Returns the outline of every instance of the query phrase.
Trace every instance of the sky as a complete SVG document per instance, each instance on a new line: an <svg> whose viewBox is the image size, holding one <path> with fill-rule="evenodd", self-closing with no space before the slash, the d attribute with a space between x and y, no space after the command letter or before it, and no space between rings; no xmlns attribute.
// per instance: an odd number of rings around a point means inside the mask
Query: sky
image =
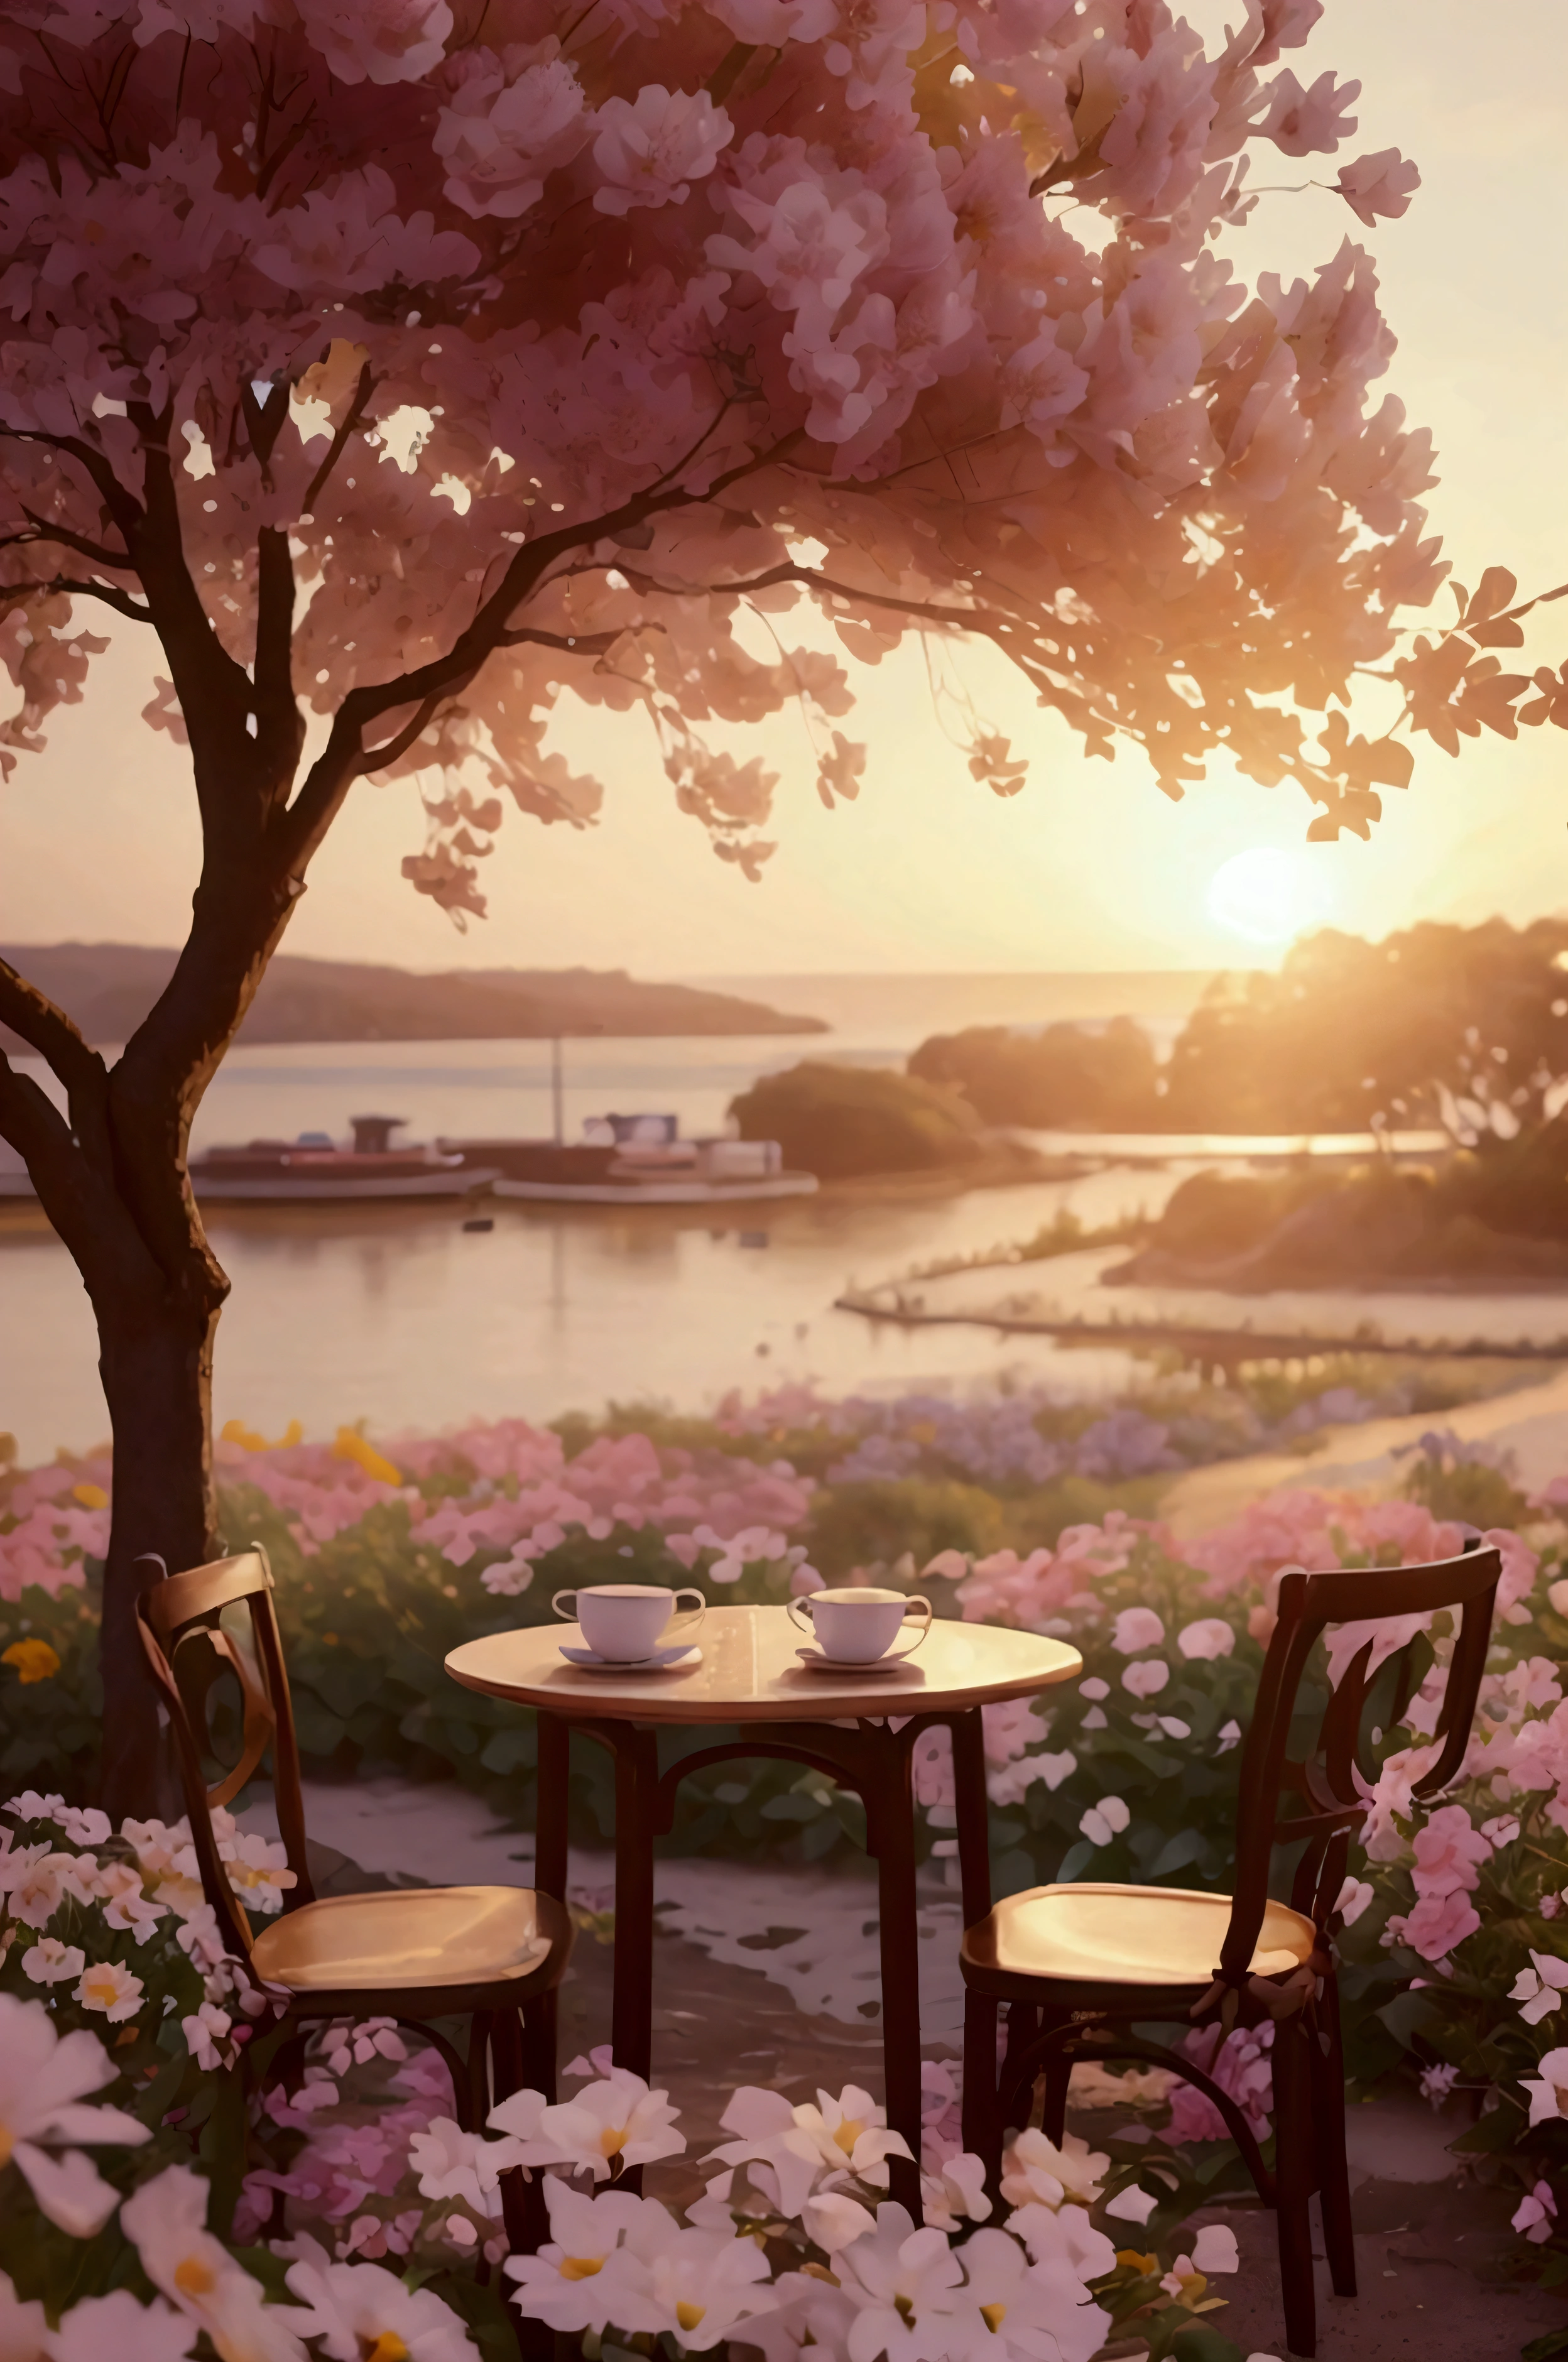
<svg viewBox="0 0 1568 2362"><path fill-rule="evenodd" d="M399 863L424 840L414 789L360 783L317 862L283 946L290 952L411 966L624 967L649 977L1200 967L1272 963L1292 924L1318 920L1376 937L1419 919L1529 918L1568 907L1568 744L1551 729L1468 743L1457 763L1420 740L1411 789L1390 795L1371 844L1304 845L1310 810L1299 793L1216 776L1170 805L1134 750L1112 765L1086 761L990 650L966 651L962 667L977 703L1032 759L1030 785L1008 802L979 787L933 723L919 657L910 649L874 670L849 667L862 701L847 729L872 748L860 800L828 814L817 801L803 730L786 716L767 724L761 751L782 774L771 828L779 849L756 886L714 858L699 826L677 813L651 741L636 725L589 717L561 743L608 786L601 825L584 833L510 817L486 869L491 915L463 933L401 880ZM1568 215L1568 57L1560 0L1515 0L1480 16L1470 0L1331 0L1308 49L1288 61L1306 83L1327 66L1364 83L1350 155L1397 146L1419 164L1424 182L1406 217L1366 233L1327 191L1264 196L1234 250L1248 272L1309 273L1351 232L1374 251L1399 350L1384 382L1436 436L1441 480L1428 504L1462 581L1505 563L1529 590L1568 580L1568 425L1561 391L1568 334L1562 223ZM55 717L45 754L23 757L0 795L0 941L175 943L183 936L198 855L193 808L179 750L138 723L153 668L129 632L97 663L84 704ZM1527 660L1568 657L1568 602L1543 611ZM1253 183L1336 171L1330 159L1280 160L1256 153ZM1186 12L1208 32L1224 20L1221 0L1190 0Z"/></svg>

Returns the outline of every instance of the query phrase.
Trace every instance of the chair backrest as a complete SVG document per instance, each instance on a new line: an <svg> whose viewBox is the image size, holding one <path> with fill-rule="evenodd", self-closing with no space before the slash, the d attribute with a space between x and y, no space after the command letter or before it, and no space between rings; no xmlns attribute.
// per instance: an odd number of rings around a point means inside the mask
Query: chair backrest
<svg viewBox="0 0 1568 2362"><path fill-rule="evenodd" d="M248 1958L251 1940L248 1921L219 1854L211 1812L230 1803L270 1755L279 1829L296 1883L285 1893L285 1911L315 1898L308 1871L297 1746L267 1555L259 1545L248 1551L154 1582L138 1595L138 1617L143 1645L170 1715L204 1891L231 1947ZM226 1668L236 1675L242 1703L242 1742L238 1759L215 1785L208 1788L204 1765L211 1748L208 1694ZM224 1626L224 1610L237 1607L243 1613Z"/></svg>
<svg viewBox="0 0 1568 2362"><path fill-rule="evenodd" d="M1464 1759L1485 1663L1501 1564L1500 1552L1473 1540L1457 1559L1423 1566L1286 1573L1279 1580L1275 1623L1241 1760L1233 1908L1221 1954L1220 1972L1226 1985L1243 1986L1263 1921L1274 1847L1305 1841L1293 1878L1291 1902L1323 1931L1333 1913L1344 1877L1351 1840L1369 1809L1356 1775L1370 1785L1377 1776L1365 1729L1369 1696L1378 1683L1387 1695L1383 1727L1391 1728L1403 1718L1417 1683L1410 1673L1411 1639L1394 1650L1389 1672L1371 1665L1379 1635L1368 1630L1334 1684L1311 1751L1296 1760L1287 1752L1303 1676L1318 1641L1331 1627L1361 1627L1460 1609L1435 1729L1439 1758L1411 1787L1415 1799L1430 1799L1453 1782ZM1297 1807L1281 1814L1282 1794Z"/></svg>

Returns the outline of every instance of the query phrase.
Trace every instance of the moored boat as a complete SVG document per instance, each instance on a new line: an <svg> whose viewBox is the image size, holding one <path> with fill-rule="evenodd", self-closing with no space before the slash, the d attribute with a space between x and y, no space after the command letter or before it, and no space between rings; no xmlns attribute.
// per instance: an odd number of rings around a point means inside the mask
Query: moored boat
<svg viewBox="0 0 1568 2362"><path fill-rule="evenodd" d="M778 1143L720 1138L681 1139L673 1115L618 1115L590 1119L579 1143L539 1139L440 1140L438 1149L496 1172L491 1187L496 1197L536 1202L624 1207L723 1204L786 1198L812 1194L819 1187L815 1175L784 1168Z"/></svg>
<svg viewBox="0 0 1568 2362"><path fill-rule="evenodd" d="M292 1142L268 1139L212 1148L189 1164L191 1182L200 1203L316 1203L460 1198L484 1189L496 1178L497 1170L421 1142L392 1146L390 1135L406 1121L396 1117L363 1116L351 1119L352 1144L337 1143L326 1133L305 1132Z"/></svg>

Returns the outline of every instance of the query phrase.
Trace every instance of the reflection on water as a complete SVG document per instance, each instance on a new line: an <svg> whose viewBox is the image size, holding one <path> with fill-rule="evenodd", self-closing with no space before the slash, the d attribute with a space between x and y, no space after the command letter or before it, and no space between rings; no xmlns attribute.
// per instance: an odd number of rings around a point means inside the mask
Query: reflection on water
<svg viewBox="0 0 1568 2362"><path fill-rule="evenodd" d="M812 1377L830 1391L993 1378L1010 1369L1089 1395L1123 1385L1132 1364L1121 1351L1068 1352L1045 1340L1004 1340L981 1330L889 1331L831 1308L848 1280L872 1281L932 1258L972 1253L1031 1235L1066 1206L1090 1224L1165 1198L1178 1175L1122 1171L891 1207L803 1200L745 1209L746 1229L716 1226L711 1209L543 1209L492 1201L493 1231L467 1234L458 1205L214 1209L213 1241L235 1285L218 1339L216 1410L277 1434L296 1416L317 1436L363 1416L380 1433L509 1413L544 1419L569 1407L654 1398L688 1409L710 1406L724 1392ZM90 1311L71 1262L36 1212L10 1212L0 1225L0 1284L13 1350L0 1368L0 1426L16 1433L28 1460L93 1442L105 1431Z"/></svg>
<svg viewBox="0 0 1568 2362"><path fill-rule="evenodd" d="M837 1205L822 1199L746 1209L726 1228L707 1209L567 1209L490 1203L493 1231L465 1234L461 1205L214 1209L214 1242L235 1284L218 1341L217 1411L278 1433L295 1416L315 1435L363 1416L381 1432L516 1412L535 1418L646 1397L697 1409L730 1389L813 1377L830 1391L991 1378L1014 1369L1080 1394L1123 1385L1129 1357L964 1328L898 1331L831 1309L846 1283L872 1284L924 1263L1025 1240L1066 1207L1089 1226L1161 1206L1191 1164L1178 1162L916 1203ZM349 1115L378 1109L408 1118L414 1136L546 1132L550 1123L548 1045L501 1043L270 1046L232 1052L208 1094L193 1144L320 1130L341 1135ZM28 1459L95 1441L105 1430L91 1313L72 1264L35 1211L0 1213L0 1296L7 1350L0 1367L0 1426L16 1433ZM919 1035L888 1022L817 1036L569 1043L567 1130L608 1109L673 1108L690 1133L718 1129L735 1091L804 1055L896 1064ZM1141 1142L1152 1156L1234 1157L1236 1142ZM1119 1144L1063 1136L1055 1146L1115 1152Z"/></svg>

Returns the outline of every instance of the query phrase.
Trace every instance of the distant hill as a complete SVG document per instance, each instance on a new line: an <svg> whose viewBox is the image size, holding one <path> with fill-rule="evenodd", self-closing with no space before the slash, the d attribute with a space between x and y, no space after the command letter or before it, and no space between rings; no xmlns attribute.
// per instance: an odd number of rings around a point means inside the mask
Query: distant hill
<svg viewBox="0 0 1568 2362"><path fill-rule="evenodd" d="M789 1014L730 993L679 984L640 982L623 971L499 969L419 974L398 968L280 955L273 960L237 1037L245 1043L529 1038L600 1033L614 1036L808 1034L830 1030L820 1018ZM0 945L2 956L72 1015L88 1040L100 1045L124 1043L162 990L176 965L174 951L127 944ZM0 1049L23 1047L0 1025Z"/></svg>

